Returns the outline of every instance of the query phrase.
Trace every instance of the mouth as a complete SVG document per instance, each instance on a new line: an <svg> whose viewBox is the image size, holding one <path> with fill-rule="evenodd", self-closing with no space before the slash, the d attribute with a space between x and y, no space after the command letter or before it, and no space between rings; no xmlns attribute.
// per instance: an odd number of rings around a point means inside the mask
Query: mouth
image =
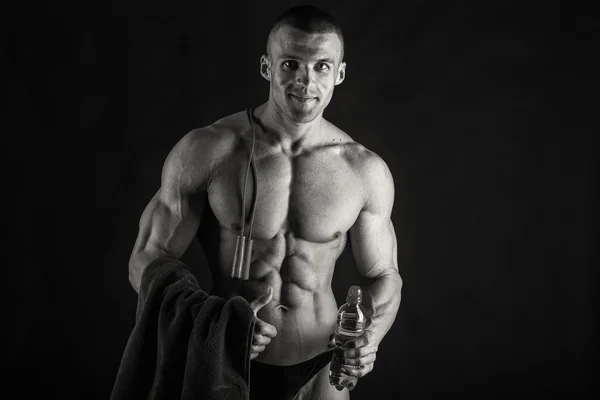
<svg viewBox="0 0 600 400"><path fill-rule="evenodd" d="M296 101L297 101L304 104L308 103L316 99L316 97L304 96L300 96L292 94L289 94L290 97Z"/></svg>

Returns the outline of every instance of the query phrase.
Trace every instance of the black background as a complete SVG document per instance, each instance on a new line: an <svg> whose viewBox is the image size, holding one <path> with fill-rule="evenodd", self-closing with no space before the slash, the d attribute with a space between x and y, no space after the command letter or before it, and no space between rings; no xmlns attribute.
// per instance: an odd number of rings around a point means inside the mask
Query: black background
<svg viewBox="0 0 600 400"><path fill-rule="evenodd" d="M466 398L589 398L596 390L596 272L593 268L595 223L593 98L597 92L593 14L571 2L437 2L414 1L347 3L331 1L317 3L338 18L346 37L347 79L337 90L324 116L387 161L395 180L396 196L393 218L398 238L400 271L404 279L403 299L396 322L381 345L374 371L358 383L352 399L434 399L457 395ZM142 210L159 187L162 164L171 147L188 131L267 100L269 84L259 76L259 62L271 24L279 13L298 2L282 1L247 3L188 1L173 2L139 1L24 3L3 13L4 26L10 27L3 39L5 93L9 106L3 119L3 200L6 217L4 251L1 375L4 390L17 389L18 398L29 398L39 389L49 398L107 399L134 319L137 298L127 279L127 265ZM348 251L338 261L333 286L339 303L358 278ZM212 286L197 242L184 256L208 291Z"/></svg>

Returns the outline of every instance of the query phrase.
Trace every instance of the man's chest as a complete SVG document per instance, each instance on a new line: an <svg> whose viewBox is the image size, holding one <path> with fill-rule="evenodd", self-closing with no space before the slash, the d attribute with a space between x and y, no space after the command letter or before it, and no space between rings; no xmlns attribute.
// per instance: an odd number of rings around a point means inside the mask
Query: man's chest
<svg viewBox="0 0 600 400"><path fill-rule="evenodd" d="M246 234L253 209L255 209L252 236L257 239L270 239L279 233L291 231L295 236L311 242L329 242L350 229L362 208L364 200L364 187L351 163L334 151L322 151L294 157L275 155L255 159L255 169L248 172L244 208L246 219ZM240 157L235 161L229 162L221 166L211 183L208 193L210 205L221 226L235 231L242 226L242 203L244 203L244 183L247 167L247 161Z"/></svg>

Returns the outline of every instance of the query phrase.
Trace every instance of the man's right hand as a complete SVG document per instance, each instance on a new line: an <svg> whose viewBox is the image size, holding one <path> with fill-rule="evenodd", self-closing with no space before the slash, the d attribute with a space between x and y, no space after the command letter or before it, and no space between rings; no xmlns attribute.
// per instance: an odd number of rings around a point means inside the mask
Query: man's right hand
<svg viewBox="0 0 600 400"><path fill-rule="evenodd" d="M251 360L255 359L261 352L265 350L266 346L270 343L271 339L277 335L277 331L275 327L257 317L254 328L251 350ZM250 305L256 317L258 312L263 307L270 302L273 296L273 291L271 286L269 286L267 293L259 297L250 303Z"/></svg>

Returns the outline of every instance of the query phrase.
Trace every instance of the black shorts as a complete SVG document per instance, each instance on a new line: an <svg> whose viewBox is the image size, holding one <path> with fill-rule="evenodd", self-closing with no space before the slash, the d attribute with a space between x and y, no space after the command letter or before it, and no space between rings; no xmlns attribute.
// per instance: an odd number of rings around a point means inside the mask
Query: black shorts
<svg viewBox="0 0 600 400"><path fill-rule="evenodd" d="M289 366L278 366L252 361L250 369L250 400L268 399L288 400L293 398L300 389L324 367L331 361L333 352L328 351L302 363Z"/></svg>

